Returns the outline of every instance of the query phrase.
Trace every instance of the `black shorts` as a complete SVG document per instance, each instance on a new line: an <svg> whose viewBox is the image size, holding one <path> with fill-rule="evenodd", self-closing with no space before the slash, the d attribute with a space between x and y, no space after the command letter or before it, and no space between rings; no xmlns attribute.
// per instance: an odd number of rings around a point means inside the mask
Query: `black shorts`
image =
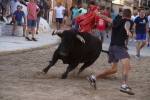
<svg viewBox="0 0 150 100"><path fill-rule="evenodd" d="M62 25L63 18L56 18L56 22L59 23L61 23Z"/></svg>
<svg viewBox="0 0 150 100"><path fill-rule="evenodd" d="M126 58L130 58L128 53L124 46L120 46L114 45L112 46L110 46L109 49L109 56L108 63L115 62L117 62L122 59Z"/></svg>

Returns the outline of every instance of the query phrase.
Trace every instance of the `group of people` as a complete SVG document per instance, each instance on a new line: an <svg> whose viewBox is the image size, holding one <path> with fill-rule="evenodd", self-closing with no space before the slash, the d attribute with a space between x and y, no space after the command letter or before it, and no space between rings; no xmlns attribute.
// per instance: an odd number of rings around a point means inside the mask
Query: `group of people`
<svg viewBox="0 0 150 100"><path fill-rule="evenodd" d="M111 68L109 68L99 73L92 75L88 76L87 78L93 88L96 89L96 79L108 75L113 74L117 72L118 64L119 60L120 60L123 66L122 77L122 84L120 88L118 89L122 92L124 92L132 95L134 94L131 89L128 85L127 83L129 71L130 69L130 57L127 51L127 41L129 37L131 42L132 37L133 35L136 42L136 58L140 58L140 51L144 46L146 43L146 38L150 39L150 34L149 30L150 26L149 27L150 19L150 15L146 17L145 15L145 11L144 9L140 9L139 14L138 16L136 11L133 12L133 16L130 9L123 9L119 10L119 15L115 14L113 8L110 13L109 10L111 9L108 8L104 9L100 9L100 13L97 9L93 13L97 14L98 17L96 19L97 21L96 26L96 30L94 34L95 35L100 38L100 39L103 44L105 33L105 29L107 35L107 28L112 27L112 33L110 45L109 50L109 57L108 61L111 65ZM85 7L85 5L84 4L80 5L73 4L72 8L70 9L71 13L71 18L70 27L73 28L79 28L80 26L76 23L74 22L74 18L76 18L78 16L82 16L82 13L84 13L88 12L89 9ZM56 22L59 23L61 23L61 21L56 18ZM94 1L91 1L90 4L95 5ZM57 5L58 9L60 6L61 5ZM57 28L58 32L60 29L61 28ZM60 10L63 12L64 9ZM139 43L142 41L142 44ZM91 29L89 29L89 33ZM149 43L148 41L148 45L149 47ZM57 9L56 12L57 14Z"/></svg>
<svg viewBox="0 0 150 100"><path fill-rule="evenodd" d="M36 2L33 0L3 0L5 1L2 0L0 8L2 8L2 13L1 19L2 18L6 18L6 19L10 16L6 16L7 10L8 12L8 7L10 7L10 15L12 18L12 22L11 20L10 24L13 24L12 35L13 36L15 35L15 31L17 27L18 26L22 26L23 28L23 34L22 36L28 41L37 41L34 36L35 33L38 34L39 25L40 19L40 17L44 17L45 11L41 5L40 0L36 0ZM27 12L28 12L26 16L25 13L20 9L22 9L22 5L21 7L21 3L26 6L27 6ZM32 33L32 37L31 40L28 36L29 33ZM4 9L3 11L4 5L5 2L5 11ZM22 17L25 20L23 21L22 22ZM4 13L3 13L4 11L6 12ZM26 28L27 25L27 30ZM35 29L36 26L36 31ZM20 1L22 2L20 3Z"/></svg>

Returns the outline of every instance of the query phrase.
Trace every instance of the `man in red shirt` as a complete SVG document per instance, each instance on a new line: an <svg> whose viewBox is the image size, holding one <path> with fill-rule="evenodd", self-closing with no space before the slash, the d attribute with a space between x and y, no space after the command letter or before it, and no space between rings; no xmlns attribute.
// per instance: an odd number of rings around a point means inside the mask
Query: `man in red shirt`
<svg viewBox="0 0 150 100"><path fill-rule="evenodd" d="M99 39L100 37L101 43L103 43L105 34L105 21L98 16L97 19L97 25L95 34ZM100 10L102 11L99 13L104 14L104 10Z"/></svg>
<svg viewBox="0 0 150 100"><path fill-rule="evenodd" d="M38 14L40 10L38 6L37 8L37 6L34 2L34 0L30 0L30 1L27 5L28 16L26 17L28 18L27 23L28 28L27 28L26 32L26 36L25 40L30 41L38 41L34 38L36 23L37 18L37 14ZM32 30L32 38L31 40L28 36L29 30Z"/></svg>

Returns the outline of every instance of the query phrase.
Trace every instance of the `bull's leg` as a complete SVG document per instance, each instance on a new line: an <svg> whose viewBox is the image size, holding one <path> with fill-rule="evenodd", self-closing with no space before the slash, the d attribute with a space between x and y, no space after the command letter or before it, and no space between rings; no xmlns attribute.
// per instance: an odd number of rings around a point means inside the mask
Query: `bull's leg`
<svg viewBox="0 0 150 100"><path fill-rule="evenodd" d="M68 75L69 72L76 68L79 64L80 63L72 63L74 64L70 64L67 68L65 72L63 73L61 78L64 79L66 79Z"/></svg>
<svg viewBox="0 0 150 100"><path fill-rule="evenodd" d="M100 52L98 51L94 53L91 58L92 60L86 62L82 65L77 74L79 75L83 70L91 65L96 61L100 54ZM92 59L92 57L93 57L93 58Z"/></svg>
<svg viewBox="0 0 150 100"><path fill-rule="evenodd" d="M58 61L59 57L59 52L60 51L56 50L53 55L52 61L50 61L48 66L42 70L43 74L46 74L50 68L51 67Z"/></svg>

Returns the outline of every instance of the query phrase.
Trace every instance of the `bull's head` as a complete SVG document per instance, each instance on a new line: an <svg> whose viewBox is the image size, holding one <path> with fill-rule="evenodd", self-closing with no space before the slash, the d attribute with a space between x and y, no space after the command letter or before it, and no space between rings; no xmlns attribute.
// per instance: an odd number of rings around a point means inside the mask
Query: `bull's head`
<svg viewBox="0 0 150 100"><path fill-rule="evenodd" d="M70 30L66 31L55 31L57 32L53 31L52 35L57 35L61 37L61 42L59 47L60 49L60 55L64 56L68 56L69 52L71 52L73 48L75 45L74 46L75 43L73 42L77 42L74 40L79 40L80 41L84 44L85 44L85 40L79 35L78 36L75 32L71 32Z"/></svg>

